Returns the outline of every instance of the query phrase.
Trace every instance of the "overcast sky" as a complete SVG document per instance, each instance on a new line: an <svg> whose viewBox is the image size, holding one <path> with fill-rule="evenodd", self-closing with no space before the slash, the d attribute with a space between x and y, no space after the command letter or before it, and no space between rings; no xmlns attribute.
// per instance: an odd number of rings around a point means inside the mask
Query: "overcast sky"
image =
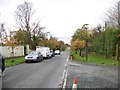
<svg viewBox="0 0 120 90"><path fill-rule="evenodd" d="M62 40L66 42L67 43L69 43L71 38L70 38L74 33L74 32L77 28L81 28L83 24L89 24L91 28L92 27L96 26L99 24L103 23L104 17L105 19L105 14L109 8L110 8L119 0L0 0L0 22L5 22L5 23L7 26L7 28L11 29L15 28L15 17L14 13L16 9L16 6L24 2L24 1L31 2L32 2L36 11L35 16L36 20L41 20L40 24L42 25L40 26L46 27L46 31L50 31L52 34L54 36L59 38L59 40Z"/></svg>

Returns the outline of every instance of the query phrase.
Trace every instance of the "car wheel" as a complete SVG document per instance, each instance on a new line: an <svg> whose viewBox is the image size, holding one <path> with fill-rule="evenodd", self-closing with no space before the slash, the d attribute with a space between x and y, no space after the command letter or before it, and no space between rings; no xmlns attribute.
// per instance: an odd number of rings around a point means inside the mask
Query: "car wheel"
<svg viewBox="0 0 120 90"><path fill-rule="evenodd" d="M38 59L38 62L42 61L40 60L42 59Z"/></svg>
<svg viewBox="0 0 120 90"><path fill-rule="evenodd" d="M39 62L42 60L39 58L38 61Z"/></svg>
<svg viewBox="0 0 120 90"><path fill-rule="evenodd" d="M41 58L41 62L43 59L44 58Z"/></svg>
<svg viewBox="0 0 120 90"><path fill-rule="evenodd" d="M28 63L28 61L25 61L25 63Z"/></svg>
<svg viewBox="0 0 120 90"><path fill-rule="evenodd" d="M49 55L47 57L49 60Z"/></svg>
<svg viewBox="0 0 120 90"><path fill-rule="evenodd" d="M42 60L43 62L43 58L42 56Z"/></svg>
<svg viewBox="0 0 120 90"><path fill-rule="evenodd" d="M36 62L40 62L40 58L38 56Z"/></svg>
<svg viewBox="0 0 120 90"><path fill-rule="evenodd" d="M40 58L40 61L42 61L42 58Z"/></svg>

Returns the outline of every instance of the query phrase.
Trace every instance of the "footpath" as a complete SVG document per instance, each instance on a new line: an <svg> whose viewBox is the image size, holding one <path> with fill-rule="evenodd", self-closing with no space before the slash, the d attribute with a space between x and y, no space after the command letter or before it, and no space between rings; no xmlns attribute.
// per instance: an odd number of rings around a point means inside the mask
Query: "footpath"
<svg viewBox="0 0 120 90"><path fill-rule="evenodd" d="M75 75L76 76L77 88L112 88L117 89L118 87L118 67L114 66L107 66L99 65L84 63L78 63L74 61L70 62L68 60L66 67L67 65L66 69L67 73L66 71L66 83L64 87L67 88L72 88L74 79Z"/></svg>

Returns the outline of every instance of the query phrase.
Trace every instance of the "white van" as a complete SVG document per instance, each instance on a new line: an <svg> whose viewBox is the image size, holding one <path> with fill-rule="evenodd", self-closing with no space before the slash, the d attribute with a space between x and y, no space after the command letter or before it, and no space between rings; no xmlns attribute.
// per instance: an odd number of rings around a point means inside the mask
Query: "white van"
<svg viewBox="0 0 120 90"><path fill-rule="evenodd" d="M48 47L38 47L37 46L36 51L41 53L43 56L43 58L50 58L51 57L50 48Z"/></svg>

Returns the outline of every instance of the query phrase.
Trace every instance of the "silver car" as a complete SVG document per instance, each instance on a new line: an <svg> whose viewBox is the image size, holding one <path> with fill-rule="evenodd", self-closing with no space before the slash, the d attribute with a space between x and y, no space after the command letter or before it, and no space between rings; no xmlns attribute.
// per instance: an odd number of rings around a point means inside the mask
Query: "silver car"
<svg viewBox="0 0 120 90"><path fill-rule="evenodd" d="M28 62L35 61L33 62L38 62L43 60L43 55L39 52L33 51L35 52L32 52L26 56L25 55L25 60L26 64Z"/></svg>

